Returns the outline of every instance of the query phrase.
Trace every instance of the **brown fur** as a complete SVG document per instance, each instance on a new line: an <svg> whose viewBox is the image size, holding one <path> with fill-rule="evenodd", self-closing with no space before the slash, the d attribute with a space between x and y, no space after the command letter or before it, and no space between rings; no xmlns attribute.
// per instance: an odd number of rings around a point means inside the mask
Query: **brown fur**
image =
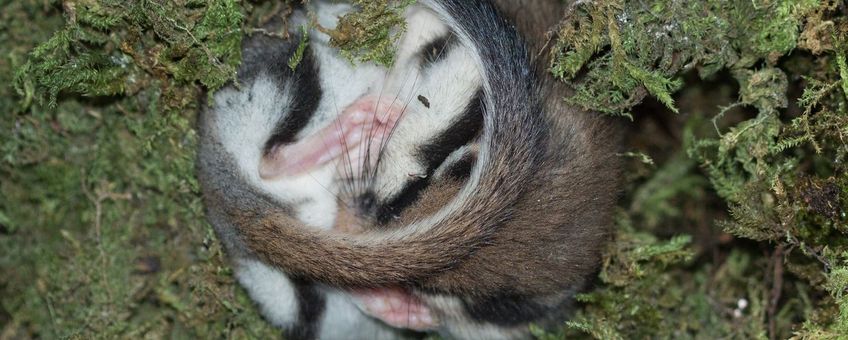
<svg viewBox="0 0 848 340"><path fill-rule="evenodd" d="M482 291L506 291L514 293L543 293L556 291L564 286L580 285L585 278L597 269L611 222L611 212L618 192L619 160L616 155L620 139L613 123L594 112L586 112L567 105L564 100L569 91L546 71L550 54L544 51L549 42L547 36L564 14L565 6L557 1L535 0L496 0L496 4L502 12L514 21L518 30L528 41L532 51L540 56L535 65L546 90L544 106L550 133L543 161L532 181L526 183L527 189L515 206L513 218L498 229L490 243L451 270L426 280L422 286L450 290L471 286Z"/></svg>

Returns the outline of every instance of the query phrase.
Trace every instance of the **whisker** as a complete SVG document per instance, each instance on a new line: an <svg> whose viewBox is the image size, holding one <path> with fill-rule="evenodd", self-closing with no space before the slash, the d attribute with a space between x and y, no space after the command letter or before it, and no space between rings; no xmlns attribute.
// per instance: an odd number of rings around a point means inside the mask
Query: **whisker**
<svg viewBox="0 0 848 340"><path fill-rule="evenodd" d="M363 186L363 189L372 187L377 171L376 164L372 172L371 157L371 148L373 141L373 137L375 133L375 128L376 124L374 124L368 134L368 138L364 146L361 151L365 154L360 154L362 162L359 175L359 179ZM392 70L389 70L384 77L384 78L374 109L374 115L372 118L372 125L377 118L379 105L382 101L383 95L386 88L385 84L387 83ZM391 105L387 106L392 107L397 100L399 93L394 96ZM403 84L405 84L408 79L408 73L406 78L404 78Z"/></svg>
<svg viewBox="0 0 848 340"><path fill-rule="evenodd" d="M331 96L334 108L337 113L336 116L331 124L335 124L338 132L342 132L341 124L339 119L338 119L341 114L338 108L338 105L335 96ZM339 192L334 192L327 190L329 192L335 197L337 201L343 201L343 197L347 192L347 188L343 180L342 183L339 187ZM346 142L342 133L339 133L339 141L344 151L347 146ZM345 176L345 174L339 174L339 169L337 166L334 171L337 176L340 175ZM327 141L321 140L325 148L328 148ZM342 173L347 171L347 170L343 164L341 168ZM344 162L344 154L347 153L343 151L342 162Z"/></svg>
<svg viewBox="0 0 848 340"><path fill-rule="evenodd" d="M362 164L360 165L358 177L361 187L363 193L366 188L371 186L371 184L365 182L368 180L365 174L370 166L370 144L373 131L373 124L377 114L377 109L383 97L391 70L388 70L384 75L375 105L374 110L374 115L372 118L372 129L368 135L367 141L365 140L366 134L361 134L360 144L365 146L359 150L359 159Z"/></svg>
<svg viewBox="0 0 848 340"><path fill-rule="evenodd" d="M439 60L448 48L448 47L452 42L452 41L455 37L454 33L449 33L443 48L439 50L439 52L435 59Z"/></svg>
<svg viewBox="0 0 848 340"><path fill-rule="evenodd" d="M311 174L312 173L307 172L308 175L320 186L326 191L334 196L338 199L340 199L340 198L336 193L332 191L327 187L321 183L318 179Z"/></svg>
<svg viewBox="0 0 848 340"><path fill-rule="evenodd" d="M383 137L380 143L378 153L377 159L375 163L375 169L378 168L381 162L383 153L384 153L387 146L388 142L392 137L396 131L401 121L405 116L410 103L412 102L412 99L415 95L415 90L417 89L420 72L415 72L415 77L413 81L410 89L409 94L399 115L396 122L392 127L390 131ZM376 176L376 169L374 175L372 176Z"/></svg>
<svg viewBox="0 0 848 340"><path fill-rule="evenodd" d="M343 149L341 162L342 164L336 168L336 173L340 175L339 177L343 179L340 188L342 195L353 194L352 189L348 185L348 181L346 179L352 176L353 171L352 166L352 162L349 154L346 150L348 149L347 141L344 137L340 121L336 119L337 130L339 133L339 142Z"/></svg>

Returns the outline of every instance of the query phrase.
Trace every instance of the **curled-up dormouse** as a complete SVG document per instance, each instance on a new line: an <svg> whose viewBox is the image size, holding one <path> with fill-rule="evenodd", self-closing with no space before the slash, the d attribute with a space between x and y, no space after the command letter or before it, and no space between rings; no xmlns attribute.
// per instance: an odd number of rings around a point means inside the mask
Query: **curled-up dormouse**
<svg viewBox="0 0 848 340"><path fill-rule="evenodd" d="M528 324L547 325L566 319L572 295L596 272L611 220L611 212L618 188L617 135L609 121L564 103L565 89L546 74L543 55L544 35L562 17L561 1L510 1L420 0L405 11L407 30L400 39L395 63L388 67L368 63L352 64L329 45L329 36L312 29L301 61L293 70L288 64L302 37L295 28L289 41L259 34L246 39L237 83L218 91L199 117L200 141L198 168L208 217L228 251L239 280L269 320L293 338L352 339L415 338L432 331L451 339L529 338ZM305 5L322 27L334 27L338 17L353 9L350 4L313 0ZM306 7L291 15L292 28L309 21Z"/></svg>

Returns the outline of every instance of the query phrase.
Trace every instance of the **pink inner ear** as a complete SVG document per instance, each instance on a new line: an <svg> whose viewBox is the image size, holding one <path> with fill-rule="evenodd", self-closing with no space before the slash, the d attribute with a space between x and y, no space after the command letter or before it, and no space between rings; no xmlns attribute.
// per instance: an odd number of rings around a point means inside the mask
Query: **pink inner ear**
<svg viewBox="0 0 848 340"><path fill-rule="evenodd" d="M363 97L345 108L339 116L327 126L316 132L292 144L274 147L270 152L262 157L259 167L260 178L267 180L277 179L282 176L295 176L315 169L347 153L351 162L357 162L365 153L366 146L369 152L375 151L382 145L404 110L390 102L379 101L372 97Z"/></svg>
<svg viewBox="0 0 848 340"><path fill-rule="evenodd" d="M355 299L360 302L361 307L366 314L381 320L392 327L401 328L406 328L420 331L431 330L438 327L438 322L427 305L422 301L408 292L398 287L388 287L375 289L359 290L351 292L351 296Z"/></svg>

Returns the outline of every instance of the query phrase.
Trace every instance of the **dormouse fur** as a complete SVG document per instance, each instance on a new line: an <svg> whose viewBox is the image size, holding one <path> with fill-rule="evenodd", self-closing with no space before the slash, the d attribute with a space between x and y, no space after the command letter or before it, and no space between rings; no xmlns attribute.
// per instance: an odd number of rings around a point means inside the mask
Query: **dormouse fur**
<svg viewBox="0 0 848 340"><path fill-rule="evenodd" d="M317 68L332 68L360 81L346 83L347 91L335 91L337 101L345 103L387 77L385 70L371 66L354 67L321 57L329 51L307 51L315 65L302 65L293 71L284 64L297 44L280 42L267 37L249 40L245 48L245 64L238 75L244 87L273 79L252 78L251 70L266 69L264 77L286 79L288 98L283 93L235 92L216 96L216 105L204 111L200 119L201 143L198 166L208 216L232 257L244 268L242 276L276 277L284 273L292 277L290 287L299 297L320 295L309 281L332 287L378 287L393 285L412 287L429 303L440 306L457 305L463 313L454 317L469 322L448 324L447 334L461 338L510 333L504 328L515 326L514 337L526 336L526 329L519 326L560 314L566 300L596 270L610 221L610 214L617 190L618 162L615 156L618 145L614 127L594 114L568 106L563 100L568 91L546 74L545 34L563 14L559 1L496 1L430 0L417 2L443 21L457 43L471 51L473 65L479 70L482 96L469 99L481 101L482 129L474 144L446 156L440 167L430 170L433 182L419 193L417 201L377 228L367 226L355 233L313 227L334 223L320 216L304 216L297 207L315 186L333 187L332 169L323 169L274 192L257 186L260 180L237 170L242 158L260 159L262 148L249 155L233 152L233 144L262 145L268 136L246 136L233 139L221 138L220 129L243 122L220 114L252 107L283 111L290 107L293 115L313 105L330 105L305 98L319 90L334 91L325 84L298 81ZM268 61L250 54L270 49L280 56L278 66L260 66L250 64ZM470 172L458 181L447 175L452 165L466 161L470 155ZM312 211L333 207L337 203L332 195L310 202ZM325 296L325 308L348 308L341 295ZM399 335L373 324L373 332L393 339ZM320 128L304 118L300 130L308 132ZM274 292L267 292L266 300L288 303L274 300ZM300 307L301 320L310 314ZM279 321L297 317L281 315ZM485 322L501 325L489 329ZM280 271L257 265L261 262Z"/></svg>

